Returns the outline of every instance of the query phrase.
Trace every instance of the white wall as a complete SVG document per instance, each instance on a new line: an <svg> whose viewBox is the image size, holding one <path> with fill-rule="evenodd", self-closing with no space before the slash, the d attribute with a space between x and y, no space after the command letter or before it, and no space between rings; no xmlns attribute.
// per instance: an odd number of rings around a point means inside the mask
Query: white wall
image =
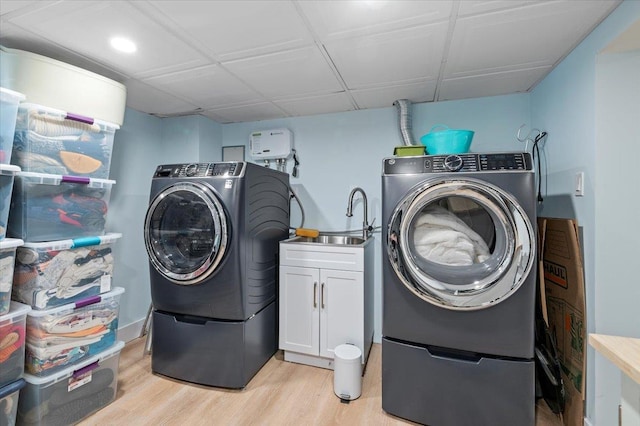
<svg viewBox="0 0 640 426"><path fill-rule="evenodd" d="M544 205L540 213L545 216L576 217L583 233L582 245L584 256L585 281L587 310L587 333L597 331L596 314L595 268L596 250L605 249L595 241L596 219L596 199L595 186L601 184L595 168L600 161L596 154L596 115L595 74L596 54L628 26L640 17L640 1L625 1L599 26L546 78L531 92L531 109L533 125L549 133L545 146L547 178L547 191ZM597 425L618 424L610 407L604 407L600 402L596 405L595 396L597 386L599 394L604 393L619 394L619 390L596 382L600 376L596 373L593 348L587 346L587 383L586 416ZM579 170L585 172L585 196L577 198L572 195L575 175ZM624 199L628 196L626 188L620 184L605 188ZM616 246L608 250L632 250L637 252L637 248Z"/></svg>

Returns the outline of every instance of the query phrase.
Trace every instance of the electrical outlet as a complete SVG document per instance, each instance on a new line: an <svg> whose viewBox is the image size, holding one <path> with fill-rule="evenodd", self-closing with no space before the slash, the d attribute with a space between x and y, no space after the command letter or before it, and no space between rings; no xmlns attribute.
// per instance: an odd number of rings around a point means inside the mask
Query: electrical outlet
<svg viewBox="0 0 640 426"><path fill-rule="evenodd" d="M574 189L574 195L577 196L584 196L584 172L577 172L575 176Z"/></svg>

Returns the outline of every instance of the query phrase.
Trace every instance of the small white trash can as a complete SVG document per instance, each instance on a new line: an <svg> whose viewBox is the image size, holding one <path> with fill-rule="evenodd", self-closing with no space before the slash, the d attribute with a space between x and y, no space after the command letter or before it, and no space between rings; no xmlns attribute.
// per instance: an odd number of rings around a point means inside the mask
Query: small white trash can
<svg viewBox="0 0 640 426"><path fill-rule="evenodd" d="M361 375L361 351L357 346L349 344L341 344L334 349L334 393L340 398L344 400L356 400L361 394L361 384L362 380Z"/></svg>

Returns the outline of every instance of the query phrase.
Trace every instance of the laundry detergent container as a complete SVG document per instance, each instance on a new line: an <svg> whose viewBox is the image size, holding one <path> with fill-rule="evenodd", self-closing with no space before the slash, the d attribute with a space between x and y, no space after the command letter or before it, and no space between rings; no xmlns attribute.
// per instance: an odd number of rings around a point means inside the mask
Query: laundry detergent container
<svg viewBox="0 0 640 426"><path fill-rule="evenodd" d="M121 351L124 346L124 342L116 342L112 347L100 354L90 357L79 363L75 364L47 377L38 377L28 374L23 375L26 383L20 394L18 408L17 423L21 425L68 425L75 424L114 401L117 390L118 365Z"/></svg>
<svg viewBox="0 0 640 426"><path fill-rule="evenodd" d="M9 164L11 159L12 150L16 120L19 104L25 97L23 94L1 87L0 88L0 164Z"/></svg>
<svg viewBox="0 0 640 426"><path fill-rule="evenodd" d="M90 297L111 291L114 264L113 249L114 243L123 235L118 233L110 233L103 236L87 237L77 239L46 242L26 243L17 249L13 281L13 299L29 305L36 310L48 309L78 301Z"/></svg>
<svg viewBox="0 0 640 426"><path fill-rule="evenodd" d="M109 175L115 131L119 128L117 125L33 104L21 104L17 114L11 163L20 166L22 171L63 175L71 175L107 179Z"/></svg>
<svg viewBox="0 0 640 426"><path fill-rule="evenodd" d="M113 291L47 310L31 310L27 316L27 321L25 369L29 374L37 376L45 376L64 369L70 366L102 352L109 348L115 343L118 328L119 300L124 289L116 286Z"/></svg>
<svg viewBox="0 0 640 426"><path fill-rule="evenodd" d="M17 239L6 238L0 241L0 316L7 314L9 312L12 295L12 286L14 271L16 249L23 244L23 240Z"/></svg>
<svg viewBox="0 0 640 426"><path fill-rule="evenodd" d="M14 301L10 302L10 308L7 314L0 316L0 388L20 378L24 371L26 323L27 313L32 309L28 306Z"/></svg>
<svg viewBox="0 0 640 426"><path fill-rule="evenodd" d="M25 385L25 380L21 378L0 388L0 425L14 426L16 423L17 409L19 401L19 395L20 391Z"/></svg>
<svg viewBox="0 0 640 426"><path fill-rule="evenodd" d="M4 164L0 164L0 240L5 239L8 223L8 219L15 176L20 170L20 168L16 166Z"/></svg>
<svg viewBox="0 0 640 426"><path fill-rule="evenodd" d="M105 226L112 186L116 181L74 176L55 175L27 172L18 172L15 177L7 235L28 242L52 241L92 236L100 236L105 234Z"/></svg>

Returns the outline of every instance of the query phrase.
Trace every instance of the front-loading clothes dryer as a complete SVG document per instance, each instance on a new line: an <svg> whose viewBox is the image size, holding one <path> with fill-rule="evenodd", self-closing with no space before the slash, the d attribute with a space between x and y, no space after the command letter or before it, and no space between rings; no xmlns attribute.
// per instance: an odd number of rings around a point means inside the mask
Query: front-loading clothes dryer
<svg viewBox="0 0 640 426"><path fill-rule="evenodd" d="M383 242L382 405L388 413L414 421L431 425L487 425L506 424L533 425L535 416L534 319L536 281L535 180L529 153L488 153L444 156L399 157L384 159L382 181Z"/></svg>
<svg viewBox="0 0 640 426"><path fill-rule="evenodd" d="M279 242L289 236L289 174L246 162L220 162L215 163L175 164L158 166L152 180L150 202L145 219L144 238L149 259L151 296L153 305L152 370L156 373L182 380L212 386L235 388L244 387L257 371L277 350L277 271Z"/></svg>

